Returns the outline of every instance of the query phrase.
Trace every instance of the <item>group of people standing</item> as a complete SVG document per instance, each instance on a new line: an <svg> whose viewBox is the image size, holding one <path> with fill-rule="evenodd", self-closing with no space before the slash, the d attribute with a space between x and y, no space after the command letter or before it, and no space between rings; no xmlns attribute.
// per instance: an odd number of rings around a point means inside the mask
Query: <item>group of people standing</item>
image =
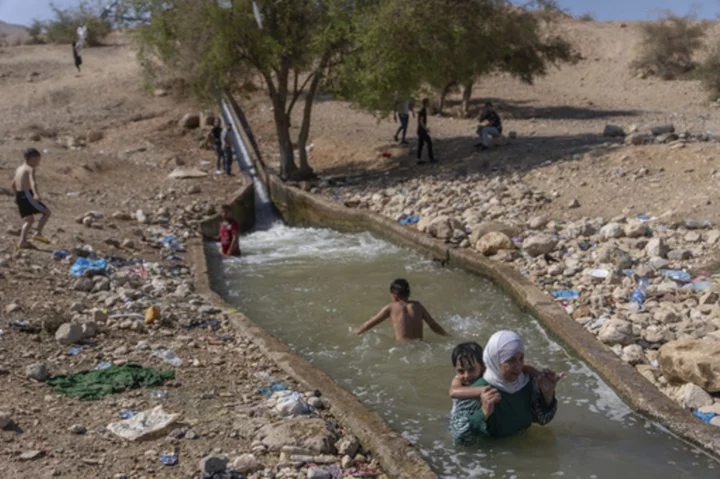
<svg viewBox="0 0 720 479"><path fill-rule="evenodd" d="M486 102L478 119L480 123L476 132L482 140L474 146L484 151L490 147L491 137L498 137L502 135L502 122L491 102ZM429 163L437 163L433 150L433 144L429 128L427 124L429 101L426 97L422 102L422 107L417 116L418 121L417 130L418 139L417 158L417 165L426 164L422 157L424 147L427 143ZM401 123L394 136L394 140L402 145L408 145L406 137L411 113L415 117L412 101L408 99L400 101L396 94L394 108L394 121Z"/></svg>
<svg viewBox="0 0 720 479"><path fill-rule="evenodd" d="M214 125L209 134L208 139L212 146L216 154L216 174L220 174L224 173L228 176L232 176L231 169L233 157L233 147L231 139L231 135L232 127L229 123L222 127L220 119L216 119Z"/></svg>

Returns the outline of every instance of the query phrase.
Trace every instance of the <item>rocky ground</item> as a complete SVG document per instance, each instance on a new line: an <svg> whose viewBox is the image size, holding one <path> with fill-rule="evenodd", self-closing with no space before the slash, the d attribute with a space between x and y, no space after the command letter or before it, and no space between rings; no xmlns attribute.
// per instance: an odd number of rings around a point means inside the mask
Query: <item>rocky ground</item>
<svg viewBox="0 0 720 479"><path fill-rule="evenodd" d="M384 477L373 457L336 421L321 391L304 391L269 361L243 333L229 326L233 311L219 308L195 292L192 261L184 248L200 244L195 231L199 221L208 216L240 186L236 180L213 174L214 153L198 146L207 129L182 127L205 122L206 116L184 114L197 109L166 96L166 92L145 93L132 52L125 44L85 50L83 74L75 74L61 47L19 47L0 51L0 83L4 133L0 141L0 166L7 187L0 188L0 217L4 226L0 238L0 457L6 477L156 477L304 477L327 478L353 473ZM175 370L175 378L162 385L129 390L89 402L54 393L46 381L60 375L132 362L161 371ZM54 212L45 231L51 245L37 244L37 251L18 251L15 247L20 222L9 186L14 169L22 160L21 151L31 145L44 152L37 180L44 201ZM123 416L156 408L176 416L171 424L146 440L128 441L111 432ZM91 269L78 278L69 274L77 258L107 258L107 268ZM179 169L208 170L210 174L192 179L175 179L169 174ZM298 391L301 401L278 400L278 392L267 398L273 387ZM145 320L147 310L153 306L158 309Z"/></svg>

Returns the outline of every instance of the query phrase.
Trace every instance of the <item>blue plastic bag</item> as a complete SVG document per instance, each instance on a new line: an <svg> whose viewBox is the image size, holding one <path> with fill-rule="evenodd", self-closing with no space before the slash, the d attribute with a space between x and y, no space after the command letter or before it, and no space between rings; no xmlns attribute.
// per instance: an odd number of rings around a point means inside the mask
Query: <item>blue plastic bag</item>
<svg viewBox="0 0 720 479"><path fill-rule="evenodd" d="M84 272L90 269L98 269L104 271L107 267L107 263L105 259L91 260L83 257L77 259L71 268L71 276L75 277L79 277L83 276Z"/></svg>
<svg viewBox="0 0 720 479"><path fill-rule="evenodd" d="M568 299L576 298L580 296L580 295L579 291L575 290L558 290L560 291L556 291L552 292L552 294L555 298Z"/></svg>
<svg viewBox="0 0 720 479"><path fill-rule="evenodd" d="M703 413L699 411L699 409L694 410L694 415L703 421L707 423L711 423L709 422L717 415L714 413Z"/></svg>
<svg viewBox="0 0 720 479"><path fill-rule="evenodd" d="M663 276L665 276L679 282L683 282L687 283L691 281L692 279L691 275L685 271L677 270L671 270L663 269L658 272Z"/></svg>

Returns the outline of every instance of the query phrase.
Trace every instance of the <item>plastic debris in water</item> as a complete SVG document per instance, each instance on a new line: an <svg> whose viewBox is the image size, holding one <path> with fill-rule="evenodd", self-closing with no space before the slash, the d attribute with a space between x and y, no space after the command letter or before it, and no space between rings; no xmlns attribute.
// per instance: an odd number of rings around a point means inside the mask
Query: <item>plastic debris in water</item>
<svg viewBox="0 0 720 479"><path fill-rule="evenodd" d="M164 453L159 456L160 460L164 465L169 466L176 465L178 462L178 455L175 453Z"/></svg>
<svg viewBox="0 0 720 479"><path fill-rule="evenodd" d="M683 282L690 282L692 278L690 274L684 271L678 270L671 270L663 269L658 272L663 276L665 276L676 281Z"/></svg>
<svg viewBox="0 0 720 479"><path fill-rule="evenodd" d="M579 297L580 295L579 291L575 290L558 290L560 291L556 291L552 292L552 294L555 298L570 299Z"/></svg>

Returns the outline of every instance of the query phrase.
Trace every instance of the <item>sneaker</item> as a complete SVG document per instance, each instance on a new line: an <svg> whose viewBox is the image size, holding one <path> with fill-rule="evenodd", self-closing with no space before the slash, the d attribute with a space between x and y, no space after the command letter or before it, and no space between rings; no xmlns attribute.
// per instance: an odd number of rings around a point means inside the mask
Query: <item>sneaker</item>
<svg viewBox="0 0 720 479"><path fill-rule="evenodd" d="M398 136L396 135L393 137L395 142L398 142L399 140Z"/></svg>
<svg viewBox="0 0 720 479"><path fill-rule="evenodd" d="M45 237L41 235L36 235L32 238L36 241L46 244L51 244L51 241Z"/></svg>

